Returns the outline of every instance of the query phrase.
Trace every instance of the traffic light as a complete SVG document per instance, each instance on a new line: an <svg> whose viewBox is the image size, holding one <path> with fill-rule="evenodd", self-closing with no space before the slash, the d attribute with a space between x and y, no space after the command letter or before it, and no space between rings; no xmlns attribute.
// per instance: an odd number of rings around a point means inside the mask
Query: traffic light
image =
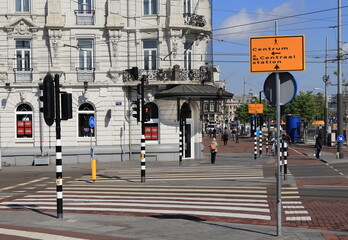
<svg viewBox="0 0 348 240"><path fill-rule="evenodd" d="M181 123L182 125L186 125L186 119L187 117L185 113L182 113L181 116Z"/></svg>
<svg viewBox="0 0 348 240"><path fill-rule="evenodd" d="M41 95L39 99L43 102L43 107L39 109L41 113L42 111L44 115L44 119L47 125L50 126L54 123L55 117L55 104L54 87L53 78L51 74L47 74L44 79L42 84L39 85L40 90L44 91L43 92L42 97Z"/></svg>
<svg viewBox="0 0 348 240"><path fill-rule="evenodd" d="M130 75L133 80L138 80L139 74L138 67L133 67L130 69L126 69L126 70Z"/></svg>
<svg viewBox="0 0 348 240"><path fill-rule="evenodd" d="M132 113L132 116L137 119L137 122L140 122L140 99L135 100L137 101L132 101L132 111L136 113Z"/></svg>
<svg viewBox="0 0 348 240"><path fill-rule="evenodd" d="M65 93L65 92L61 94L61 115L62 115L61 119L64 120L72 119L72 94L70 93Z"/></svg>
<svg viewBox="0 0 348 240"><path fill-rule="evenodd" d="M144 118L144 122L146 122L150 121L151 118L150 109L148 106L145 106Z"/></svg>

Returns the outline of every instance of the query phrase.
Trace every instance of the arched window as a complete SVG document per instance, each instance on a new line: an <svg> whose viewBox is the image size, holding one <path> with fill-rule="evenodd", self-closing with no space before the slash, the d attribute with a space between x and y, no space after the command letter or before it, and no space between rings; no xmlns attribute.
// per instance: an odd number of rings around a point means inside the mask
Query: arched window
<svg viewBox="0 0 348 240"><path fill-rule="evenodd" d="M91 128L90 129L89 120L92 116L94 119L95 115L95 110L93 106L89 103L84 103L82 104L81 104L78 110L78 137L94 137L95 135L95 127Z"/></svg>
<svg viewBox="0 0 348 240"><path fill-rule="evenodd" d="M17 107L16 112L16 127L17 131L16 136L18 138L32 138L33 136L32 122L33 114L32 108L30 105L26 104L21 104Z"/></svg>
<svg viewBox="0 0 348 240"><path fill-rule="evenodd" d="M158 125L158 107L155 103L151 102L145 104L145 111L148 111L149 117L150 115L150 119L149 121L145 123L145 139L148 140L158 140L159 136Z"/></svg>

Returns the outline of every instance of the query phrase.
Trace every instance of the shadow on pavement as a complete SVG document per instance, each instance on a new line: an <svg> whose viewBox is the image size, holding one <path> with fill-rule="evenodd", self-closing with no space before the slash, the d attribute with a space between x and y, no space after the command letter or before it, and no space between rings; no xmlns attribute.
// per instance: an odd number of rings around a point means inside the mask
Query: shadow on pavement
<svg viewBox="0 0 348 240"><path fill-rule="evenodd" d="M36 205L24 205L14 204L10 204L12 205L8 205L6 206L12 209L27 209L40 214L51 217L56 218L57 218L57 216L52 214L46 213L36 209L35 208L39 207Z"/></svg>
<svg viewBox="0 0 348 240"><path fill-rule="evenodd" d="M235 230L248 232L260 234L268 236L276 236L276 235L258 231L248 229L244 228L235 227L227 226L220 224L216 223L206 222L205 219L200 218L200 217L188 215L180 214L164 214L160 215L153 215L149 217L151 217L159 219L176 219L187 220L191 221L198 222L212 226L215 226Z"/></svg>

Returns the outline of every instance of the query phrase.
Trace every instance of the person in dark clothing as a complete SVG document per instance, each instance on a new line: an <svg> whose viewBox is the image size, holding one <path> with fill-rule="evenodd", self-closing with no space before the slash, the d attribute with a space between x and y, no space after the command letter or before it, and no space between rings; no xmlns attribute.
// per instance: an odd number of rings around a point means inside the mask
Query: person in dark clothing
<svg viewBox="0 0 348 240"><path fill-rule="evenodd" d="M227 132L223 132L225 133L222 135L222 141L224 142L224 146L227 146L228 139L228 135Z"/></svg>
<svg viewBox="0 0 348 240"><path fill-rule="evenodd" d="M316 137L315 146L315 153L316 159L319 159L320 157L320 153L322 149L323 145L323 138L321 133L318 133L320 134Z"/></svg>

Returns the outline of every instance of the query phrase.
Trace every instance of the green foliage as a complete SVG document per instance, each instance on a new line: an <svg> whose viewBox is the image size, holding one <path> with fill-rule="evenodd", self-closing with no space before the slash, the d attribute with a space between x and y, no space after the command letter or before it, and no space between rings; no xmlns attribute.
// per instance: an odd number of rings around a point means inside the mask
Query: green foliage
<svg viewBox="0 0 348 240"><path fill-rule="evenodd" d="M315 99L313 94L312 96L312 91L307 91L306 93L302 92L301 92L296 96L292 102L286 105L285 112L288 114L296 115L300 117L302 121L303 121L307 124L311 124L315 119L315 117L317 114L317 109L320 107L317 107L317 102L315 102Z"/></svg>

